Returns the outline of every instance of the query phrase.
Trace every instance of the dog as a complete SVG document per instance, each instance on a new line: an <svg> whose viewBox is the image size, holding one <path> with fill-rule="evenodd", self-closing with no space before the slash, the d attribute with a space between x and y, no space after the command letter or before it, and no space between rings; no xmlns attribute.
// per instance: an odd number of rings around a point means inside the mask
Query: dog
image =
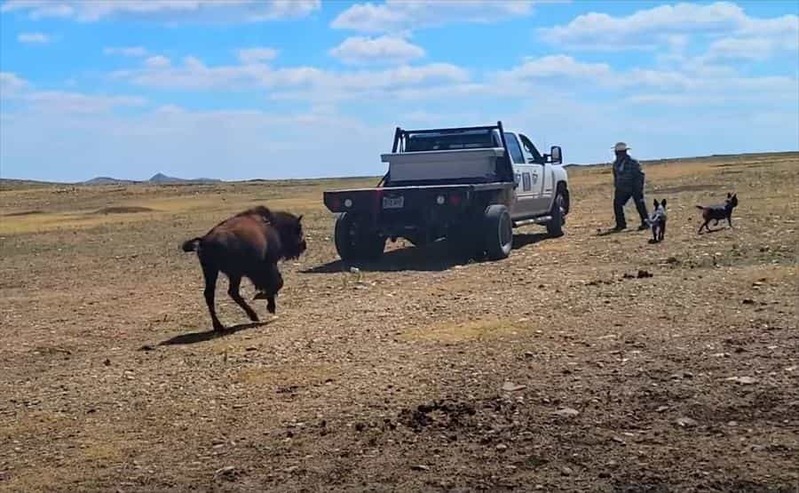
<svg viewBox="0 0 799 493"><path fill-rule="evenodd" d="M666 207L666 199L664 199L659 203L657 199L655 199L653 204L654 208L648 219L648 222L653 235L653 239L652 243L657 243L663 240L665 235L667 218Z"/></svg>
<svg viewBox="0 0 799 493"><path fill-rule="evenodd" d="M714 226L718 225L720 220L726 219L730 228L732 228L731 216L734 208L738 206L739 202L737 198L737 193L732 194L728 192L727 197L724 204L718 204L707 206L695 205L698 209L702 210L702 217L704 221L697 233L701 233L703 229L710 231L709 227L709 223L712 219L714 222Z"/></svg>

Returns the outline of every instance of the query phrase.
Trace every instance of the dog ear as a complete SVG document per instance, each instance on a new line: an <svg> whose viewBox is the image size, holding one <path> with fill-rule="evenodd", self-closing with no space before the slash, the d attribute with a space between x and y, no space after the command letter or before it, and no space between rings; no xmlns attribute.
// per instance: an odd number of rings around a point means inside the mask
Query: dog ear
<svg viewBox="0 0 799 493"><path fill-rule="evenodd" d="M654 207L657 208L659 204L657 199L654 199Z"/></svg>
<svg viewBox="0 0 799 493"><path fill-rule="evenodd" d="M666 198L662 199L661 204L665 209L666 205L666 199L664 199Z"/></svg>
<svg viewBox="0 0 799 493"><path fill-rule="evenodd" d="M728 199L732 197L732 196L728 191L727 196Z"/></svg>

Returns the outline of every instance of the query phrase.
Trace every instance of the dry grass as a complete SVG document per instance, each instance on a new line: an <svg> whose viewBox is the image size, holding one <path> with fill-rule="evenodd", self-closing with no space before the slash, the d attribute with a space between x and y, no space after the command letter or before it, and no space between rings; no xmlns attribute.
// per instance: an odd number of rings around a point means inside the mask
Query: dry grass
<svg viewBox="0 0 799 493"><path fill-rule="evenodd" d="M0 322L3 328L0 361L0 491L491 491L540 489L546 491L798 491L799 418L798 253L799 247L799 156L795 153L689 160L647 165L647 200L668 198L669 222L665 243L650 245L648 232L598 236L597 231L613 225L609 168L570 169L574 204L563 239L544 239L535 226L517 232L517 247L505 262L453 265L436 246L420 251L393 245L380 264L363 266L357 278L337 261L331 238L333 222L320 200L325 188L370 186L376 179L198 185L72 187L5 183L0 194ZM202 277L195 256L179 251L180 241L202 233L225 216L258 203L305 213L309 239L309 255L283 266L286 285L278 300L278 318L257 326L243 325L226 337L213 337L202 297ZM698 236L699 214L694 205L720 202L729 189L742 199L733 219L735 228ZM216 290L221 319L228 324L246 324L246 315L226 296L224 280ZM567 407L580 412L571 417L552 414ZM501 391L506 381L521 387L517 392ZM640 269L654 277L635 278ZM253 307L266 318L261 302Z"/></svg>

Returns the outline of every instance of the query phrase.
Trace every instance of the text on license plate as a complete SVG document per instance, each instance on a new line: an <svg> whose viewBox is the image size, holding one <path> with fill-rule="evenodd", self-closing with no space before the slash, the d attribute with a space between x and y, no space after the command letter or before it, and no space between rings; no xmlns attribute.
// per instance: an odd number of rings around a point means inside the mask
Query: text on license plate
<svg viewBox="0 0 799 493"><path fill-rule="evenodd" d="M383 197L382 201L382 205L384 209L390 209L403 208L404 204L404 196L399 196L397 197Z"/></svg>

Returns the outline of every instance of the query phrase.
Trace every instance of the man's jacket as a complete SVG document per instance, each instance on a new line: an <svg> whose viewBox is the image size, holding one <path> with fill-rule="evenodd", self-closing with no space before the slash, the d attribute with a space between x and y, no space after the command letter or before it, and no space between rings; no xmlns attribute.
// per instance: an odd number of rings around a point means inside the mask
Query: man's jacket
<svg viewBox="0 0 799 493"><path fill-rule="evenodd" d="M618 189L629 190L642 190L644 183L644 174L638 161L630 156L626 156L613 162L614 187Z"/></svg>

